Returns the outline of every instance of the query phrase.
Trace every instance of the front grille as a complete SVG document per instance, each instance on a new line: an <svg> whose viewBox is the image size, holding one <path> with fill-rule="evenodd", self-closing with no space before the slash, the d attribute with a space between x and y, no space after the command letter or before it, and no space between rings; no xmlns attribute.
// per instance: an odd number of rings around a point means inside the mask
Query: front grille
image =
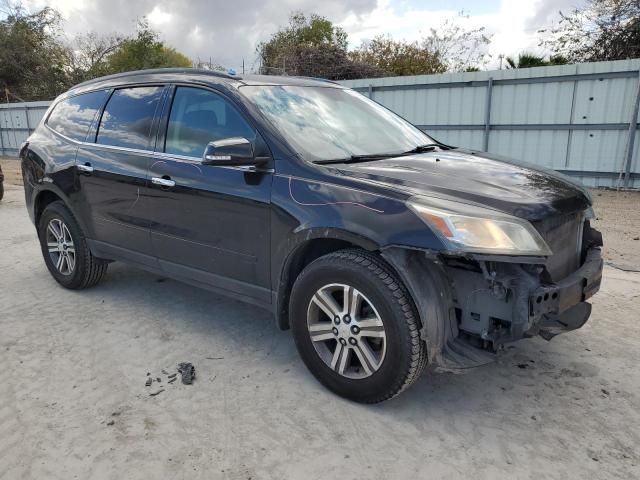
<svg viewBox="0 0 640 480"><path fill-rule="evenodd" d="M554 217L538 222L534 222L534 225L552 251L552 255L548 258L546 266L552 280L556 282L563 279L578 269L580 265L582 244L583 229L585 217L583 213L578 213Z"/></svg>

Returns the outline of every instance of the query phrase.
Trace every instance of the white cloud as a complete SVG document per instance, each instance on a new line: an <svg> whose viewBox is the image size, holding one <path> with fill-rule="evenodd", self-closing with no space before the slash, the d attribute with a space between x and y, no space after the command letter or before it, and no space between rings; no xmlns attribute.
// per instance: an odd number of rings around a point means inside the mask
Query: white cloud
<svg viewBox="0 0 640 480"><path fill-rule="evenodd" d="M567 11L574 5L584 0L502 0L500 7L496 12L473 15L472 9L467 12L470 16L467 20L457 19L459 23L470 28L484 27L493 36L488 51L493 58L488 67L496 67L499 62L499 55L516 55L524 51L540 54L549 53L538 46L540 38L538 29L549 26L558 17L558 10ZM446 9L430 10L415 8L404 9L401 13L394 9L392 0L380 0L374 11L358 16L352 14L342 21L341 25L349 34L351 47L359 46L361 42L380 34L389 34L396 39L417 40L429 33L430 28L436 28L448 19L456 17L459 12L455 9Z"/></svg>
<svg viewBox="0 0 640 480"><path fill-rule="evenodd" d="M170 23L173 16L165 11L160 7L157 4L153 9L148 15L147 17L151 26L156 28Z"/></svg>

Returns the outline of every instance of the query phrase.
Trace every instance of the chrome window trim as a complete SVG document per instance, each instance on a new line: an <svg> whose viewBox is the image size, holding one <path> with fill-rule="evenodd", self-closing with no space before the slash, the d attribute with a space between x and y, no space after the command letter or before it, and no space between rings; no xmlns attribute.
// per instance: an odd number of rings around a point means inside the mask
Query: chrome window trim
<svg viewBox="0 0 640 480"><path fill-rule="evenodd" d="M202 158L190 156L175 154L156 151L154 152L154 156L165 159L173 160L186 161L201 164L202 162Z"/></svg>
<svg viewBox="0 0 640 480"><path fill-rule="evenodd" d="M65 135L53 129L48 123L44 123L44 126L50 131L56 135L59 136L64 139L77 145L95 145L93 144L88 142L76 140Z"/></svg>
<svg viewBox="0 0 640 480"><path fill-rule="evenodd" d="M202 158L160 152L149 150L143 150L124 147L100 144L74 140L54 130L48 125L44 125L55 134L81 147L97 148L99 149L121 151L127 153L131 153L148 156L155 158L187 162L197 164L202 164ZM257 169L251 166L229 166L215 166L218 168L225 168L249 172L272 173L276 172L273 168Z"/></svg>
<svg viewBox="0 0 640 480"><path fill-rule="evenodd" d="M83 146L100 149L107 150L119 151L127 153L136 153L134 154L153 156L154 152L152 150L134 149L136 148L125 147L95 143L83 142Z"/></svg>
<svg viewBox="0 0 640 480"><path fill-rule="evenodd" d="M130 153L134 153L144 155L154 155L154 151L150 150L134 149L135 148L117 146L113 145L109 145L97 143L93 143L84 141L79 141L71 138L55 130L47 124L45 122L45 127L52 132L57 135L68 141L73 143L79 146L86 147L110 150L122 151Z"/></svg>

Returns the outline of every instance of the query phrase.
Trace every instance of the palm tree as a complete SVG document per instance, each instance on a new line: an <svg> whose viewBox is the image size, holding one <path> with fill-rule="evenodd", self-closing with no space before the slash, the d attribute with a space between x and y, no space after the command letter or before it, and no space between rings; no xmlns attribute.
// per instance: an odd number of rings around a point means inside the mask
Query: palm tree
<svg viewBox="0 0 640 480"><path fill-rule="evenodd" d="M527 68L554 65L563 65L568 63L568 61L565 57L558 55L550 56L548 60L543 56L539 56L531 53L524 52L520 54L519 53L517 61L512 57L506 57L507 68L515 69L518 68Z"/></svg>

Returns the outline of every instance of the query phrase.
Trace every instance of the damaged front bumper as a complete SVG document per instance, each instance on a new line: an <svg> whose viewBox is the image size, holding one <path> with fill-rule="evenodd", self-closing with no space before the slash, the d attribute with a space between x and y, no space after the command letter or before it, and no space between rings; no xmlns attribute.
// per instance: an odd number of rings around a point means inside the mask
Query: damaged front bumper
<svg viewBox="0 0 640 480"><path fill-rule="evenodd" d="M591 247L586 252L584 262L577 270L560 281L550 282L543 265L478 261L479 269L474 269L475 263L466 264L464 268L451 262L446 263L445 271L452 289L458 329L470 341L475 340L477 345L490 350L498 350L503 344L539 334L544 338L549 339L560 333L581 327L586 321L590 313L590 305L584 302L599 290L601 281L603 264L599 247Z"/></svg>
<svg viewBox="0 0 640 480"><path fill-rule="evenodd" d="M532 317L541 319L535 326L539 335L548 340L557 334L576 329L585 324L591 313L591 305L585 301L593 296L600 288L603 268L603 262L600 248L591 248L587 253L585 262L577 271L555 284L541 286L533 292L529 300Z"/></svg>
<svg viewBox="0 0 640 480"><path fill-rule="evenodd" d="M427 343L430 360L443 370L450 370L473 367L495 360L495 353L507 343L538 335L548 340L561 333L579 328L587 322L592 307L586 301L598 291L601 283L603 266L600 247L602 243L600 233L587 226L586 239L583 245L580 267L557 282L552 280L543 257L537 259L448 255L436 252L413 251L397 248L386 250L383 254L396 268L411 291L423 323L422 336Z"/></svg>

